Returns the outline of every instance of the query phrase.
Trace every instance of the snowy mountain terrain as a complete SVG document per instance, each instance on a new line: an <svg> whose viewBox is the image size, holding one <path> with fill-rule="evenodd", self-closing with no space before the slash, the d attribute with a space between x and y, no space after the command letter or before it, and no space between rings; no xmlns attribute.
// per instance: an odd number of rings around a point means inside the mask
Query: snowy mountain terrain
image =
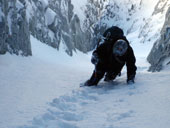
<svg viewBox="0 0 170 128"><path fill-rule="evenodd" d="M2 0L0 2L0 116L0 128L169 128L170 126L170 85L170 76L169 31L170 23L169 14L170 0L82 0L80 1L74 0ZM117 25L123 29L134 51L136 57L137 73L134 85L126 85L126 69L123 69L121 77L117 77L115 81L108 83L101 80L97 87L86 87L80 88L80 84L89 79L94 68L90 61L91 57L91 51L95 46L98 39L105 29L113 25ZM161 71L153 73L147 71L150 67L151 72L161 68ZM146 61L147 55L150 64Z"/></svg>
<svg viewBox="0 0 170 128"><path fill-rule="evenodd" d="M18 55L19 54L26 56L32 55L32 48L30 42L30 36L33 36L42 42L49 45L58 50L60 49L60 44L65 45L65 50L70 56L77 49L85 53L95 48L98 39L109 26L115 25L121 27L124 31L126 35L135 35L134 38L138 39L137 42L145 43L150 42L154 42L159 39L161 30L165 19L165 15L170 4L168 0L122 0L124 1L116 0L83 0L79 3L75 0L36 0L38 1L31 0L27 1L23 0L16 0L12 1L8 0L2 0L0 3L0 24L1 28L0 39L1 40L0 47L0 53L3 54L7 52L13 53Z"/></svg>
<svg viewBox="0 0 170 128"><path fill-rule="evenodd" d="M79 52L70 57L63 51L65 50L59 52L54 49L47 46L38 41L33 37L31 37L32 46L34 51L32 57L24 57L11 55L7 54L0 57L0 102L0 116L0 127L3 128L76 128L116 128L144 128L142 127L151 128L169 128L170 124L170 118L169 114L170 110L170 97L169 93L170 89L169 83L170 67L166 67L162 72L154 73L147 72L149 64L146 61L147 51L143 51L143 56L136 54L138 71L137 70L136 83L133 85L126 85L126 70L122 70L122 76L117 78L114 82L108 83L101 81L97 87L80 88L79 84L83 82L89 78L94 68L90 61L91 54L86 55ZM133 46L135 50L140 50L139 46ZM46 51L50 54L47 54L43 51Z"/></svg>

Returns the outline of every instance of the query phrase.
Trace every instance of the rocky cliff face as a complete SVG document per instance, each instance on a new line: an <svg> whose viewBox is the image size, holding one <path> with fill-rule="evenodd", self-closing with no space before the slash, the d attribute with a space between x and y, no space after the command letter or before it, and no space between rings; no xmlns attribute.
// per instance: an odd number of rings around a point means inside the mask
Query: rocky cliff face
<svg viewBox="0 0 170 128"><path fill-rule="evenodd" d="M161 35L160 39L157 40L154 45L147 59L151 65L150 69L148 70L153 71L160 71L164 65L170 64L170 6L166 14L165 22L161 31Z"/></svg>
<svg viewBox="0 0 170 128"><path fill-rule="evenodd" d="M86 52L95 48L98 40L106 29L111 26L115 25L121 27L124 31L126 35L131 34L136 36L133 38L139 38L137 43L142 42L142 43L151 42L158 39L160 34L161 29L164 20L163 18L169 0L153 0L155 1L141 0L138 1L134 0L122 0L124 1L116 0L82 0L83 4L80 8L79 5L76 0L0 0L0 54L4 54L6 52L17 54L21 54L25 56L32 55L30 39L31 34L33 36L42 42L59 50L61 43L65 45L65 50L70 56L77 49L83 52ZM79 10L74 9L79 7ZM83 16L84 18L80 17Z"/></svg>
<svg viewBox="0 0 170 128"><path fill-rule="evenodd" d="M87 29L83 31L81 27L80 20L79 18L73 11L74 6L72 5L71 0L26 0L28 1L22 0L0 0L0 30L1 28L0 35L0 53L2 54L8 51L8 52L16 54L21 54L25 56L32 55L31 49L30 34L42 42L59 50L61 42L65 45L67 54L72 55L75 50L77 49L83 52L89 51L90 47L91 32Z"/></svg>
<svg viewBox="0 0 170 128"><path fill-rule="evenodd" d="M87 52L89 48L85 47L90 43L86 40L89 35L89 34L85 32L83 32L80 26L80 22L79 18L75 13L74 15L73 8L74 8L71 2L71 0L50 0L46 3L41 0L37 1L32 0L32 2L27 2L27 4L31 8L27 11L32 13L28 14L30 15L29 22L30 30L31 34L42 42L47 44L59 50L60 43L64 43L66 46L66 51L69 55L73 55L71 53L77 49L83 52ZM33 11L29 11L30 9Z"/></svg>
<svg viewBox="0 0 170 128"><path fill-rule="evenodd" d="M8 52L16 54L20 54L25 56L32 55L31 49L30 38L29 28L28 23L26 19L26 7L18 1L14 0L1 0L0 3L0 53L3 54L8 51Z"/></svg>
<svg viewBox="0 0 170 128"><path fill-rule="evenodd" d="M7 37L6 32L7 34L7 26L6 21L7 19L5 17L5 9L4 11L6 4L3 4L1 3L5 1L0 1L0 15L1 13L0 18L0 54L5 54L5 53L7 49L7 47L5 41Z"/></svg>

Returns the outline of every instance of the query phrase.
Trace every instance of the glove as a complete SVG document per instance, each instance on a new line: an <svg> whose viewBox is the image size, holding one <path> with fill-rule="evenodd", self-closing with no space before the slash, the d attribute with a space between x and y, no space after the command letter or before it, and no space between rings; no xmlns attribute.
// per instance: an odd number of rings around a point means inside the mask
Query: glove
<svg viewBox="0 0 170 128"><path fill-rule="evenodd" d="M97 65L98 61L99 63L99 58L97 54L98 53L93 53L92 56L91 60L92 64Z"/></svg>
<svg viewBox="0 0 170 128"><path fill-rule="evenodd" d="M88 80L84 83L84 86L95 86L95 85L92 81Z"/></svg>

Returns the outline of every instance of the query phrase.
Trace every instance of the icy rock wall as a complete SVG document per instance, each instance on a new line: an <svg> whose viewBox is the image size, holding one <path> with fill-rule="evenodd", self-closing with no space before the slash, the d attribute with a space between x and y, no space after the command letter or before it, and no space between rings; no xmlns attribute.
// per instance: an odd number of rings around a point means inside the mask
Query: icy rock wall
<svg viewBox="0 0 170 128"><path fill-rule="evenodd" d="M30 35L32 35L36 38L42 42L59 50L64 46L65 50L69 55L73 55L73 51L79 50L83 52L86 52L95 48L98 40L106 29L111 26L115 25L121 27L124 31L126 35L135 33L136 38L140 39L135 43L143 42L141 43L153 42L159 38L164 19L162 18L165 14L165 11L167 7L169 0L121 0L82 0L81 6L80 8L76 0L0 0L0 54L3 54L8 51L8 52L16 54L21 54L27 56L32 54L31 47L30 39Z"/></svg>
<svg viewBox="0 0 170 128"><path fill-rule="evenodd" d="M160 71L163 67L164 66L170 64L170 59L166 62L164 61L168 58L170 58L170 5L169 8L166 14L165 18L165 22L161 31L161 35L160 39L157 40L154 45L147 59L148 61L151 65L149 70L152 71Z"/></svg>
<svg viewBox="0 0 170 128"><path fill-rule="evenodd" d="M71 2L71 0L0 0L0 54L4 54L7 52L13 53L18 55L20 54L25 56L32 55L30 39L30 34L42 42L59 50L61 42L63 44L66 52L70 55L77 49L83 52L89 51L90 47L90 43L91 33L88 29L83 31L81 27L80 19L73 11L74 7Z"/></svg>
<svg viewBox="0 0 170 128"><path fill-rule="evenodd" d="M29 20L30 30L31 34L42 42L47 44L59 50L60 46L60 43L64 43L66 47L65 51L70 55L72 55L74 50L75 51L77 49L83 52L87 52L89 50L85 47L88 43L85 36L89 34L84 32L81 29L80 25L80 21L77 15L73 13L73 8L74 8L71 2L71 0L50 0L45 3L43 0L40 1L32 0L32 2L26 2L29 6L28 10L33 10L31 11L27 11L31 13L29 13Z"/></svg>
<svg viewBox="0 0 170 128"><path fill-rule="evenodd" d="M13 53L18 55L19 54L26 56L32 55L30 39L29 27L28 23L26 19L26 9L25 5L16 0L0 0L0 54L5 54L8 50L8 52Z"/></svg>
<svg viewBox="0 0 170 128"><path fill-rule="evenodd" d="M90 50L90 43L91 33L87 30L82 30L81 24L80 20L78 16L74 11L74 6L71 1L72 0L30 0L26 2L27 6L27 15L29 22L29 28L32 35L36 38L42 42L47 44L57 49L58 50L60 50L61 43L63 44L66 52L71 56L73 55L73 51L77 51L75 50L77 49L85 53Z"/></svg>

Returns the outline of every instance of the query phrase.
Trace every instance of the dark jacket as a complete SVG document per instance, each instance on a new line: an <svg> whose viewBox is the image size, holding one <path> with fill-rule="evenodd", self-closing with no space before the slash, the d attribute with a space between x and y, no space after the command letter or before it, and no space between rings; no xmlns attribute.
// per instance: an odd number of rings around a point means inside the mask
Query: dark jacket
<svg viewBox="0 0 170 128"><path fill-rule="evenodd" d="M127 69L127 78L130 79L130 78L135 76L137 67L135 65L136 60L132 49L130 45L129 44L128 39L127 41L126 37L122 36L123 37L118 37L113 40L106 40L103 44L99 45L95 51L94 50L93 54L97 54L99 59L98 63L96 65L96 70L104 72L114 72L117 76L121 71L121 70L126 63ZM122 39L128 42L128 49L126 53L122 56L117 56L113 55L113 47L114 43L119 39Z"/></svg>

